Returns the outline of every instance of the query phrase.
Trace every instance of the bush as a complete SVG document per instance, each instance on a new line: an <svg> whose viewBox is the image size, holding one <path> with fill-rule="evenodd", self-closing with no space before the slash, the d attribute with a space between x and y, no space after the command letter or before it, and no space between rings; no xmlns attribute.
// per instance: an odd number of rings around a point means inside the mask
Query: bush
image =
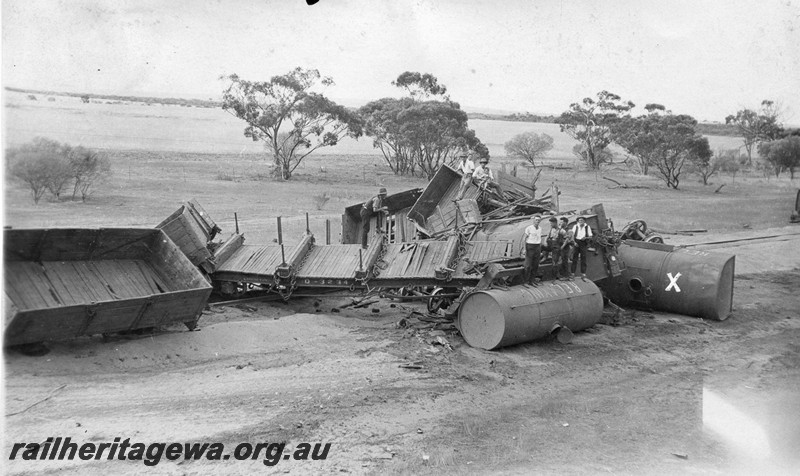
<svg viewBox="0 0 800 476"><path fill-rule="evenodd" d="M327 203L332 197L326 192L322 193L324 194L318 195L313 195L312 198L313 201L317 210L322 210Z"/></svg>
<svg viewBox="0 0 800 476"><path fill-rule="evenodd" d="M231 172L225 171L226 170L222 170L217 172L216 178L217 180L226 181L238 182L239 181L235 175L235 171Z"/></svg>
<svg viewBox="0 0 800 476"><path fill-rule="evenodd" d="M105 154L99 153L79 146L69 151L68 158L72 175L74 179L74 186L72 196L73 200L79 191L84 203L93 190L91 187L111 175L111 168L109 159Z"/></svg>
<svg viewBox="0 0 800 476"><path fill-rule="evenodd" d="M735 183L735 177L742 168L744 163L747 161L747 156L740 154L735 148L730 150L725 150L718 152L716 160L719 166L720 171L728 173L732 178L732 182Z"/></svg>
<svg viewBox="0 0 800 476"><path fill-rule="evenodd" d="M541 160L553 146L554 141L552 137L545 133L539 134L532 132L525 132L515 136L504 144L504 148L508 156L525 160L535 167L535 160Z"/></svg>
<svg viewBox="0 0 800 476"><path fill-rule="evenodd" d="M30 187L34 202L38 203L45 191L50 191L57 199L70 182L74 181L73 200L79 191L84 202L89 195L92 186L111 174L110 163L106 155L80 147L75 148L46 138L35 138L34 140L17 148L7 150L6 155L11 176Z"/></svg>
<svg viewBox="0 0 800 476"><path fill-rule="evenodd" d="M11 175L16 179L28 185L31 191L33 200L36 205L47 190L52 179L52 171L59 169L59 157L52 155L40 155L29 153L24 153L17 156L17 160L11 168Z"/></svg>

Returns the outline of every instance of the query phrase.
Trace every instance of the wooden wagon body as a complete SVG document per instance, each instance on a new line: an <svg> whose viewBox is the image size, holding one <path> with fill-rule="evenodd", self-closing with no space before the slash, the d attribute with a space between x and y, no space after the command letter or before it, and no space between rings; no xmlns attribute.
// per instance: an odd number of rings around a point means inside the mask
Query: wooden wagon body
<svg viewBox="0 0 800 476"><path fill-rule="evenodd" d="M212 287L202 274L166 234L159 229L108 228L104 229L12 229L4 231L5 346L140 329L182 322L190 328L194 327L209 297Z"/></svg>

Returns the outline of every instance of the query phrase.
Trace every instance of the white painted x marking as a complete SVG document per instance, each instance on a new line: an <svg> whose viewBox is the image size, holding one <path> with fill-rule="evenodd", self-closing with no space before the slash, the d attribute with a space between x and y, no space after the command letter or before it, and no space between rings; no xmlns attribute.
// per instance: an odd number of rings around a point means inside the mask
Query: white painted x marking
<svg viewBox="0 0 800 476"><path fill-rule="evenodd" d="M677 282L678 278L682 275L679 271L673 278L672 273L667 273L667 277L668 277L670 281L669 285L665 288L665 291L670 291L673 287L675 290L675 292L681 292L681 290L678 285Z"/></svg>

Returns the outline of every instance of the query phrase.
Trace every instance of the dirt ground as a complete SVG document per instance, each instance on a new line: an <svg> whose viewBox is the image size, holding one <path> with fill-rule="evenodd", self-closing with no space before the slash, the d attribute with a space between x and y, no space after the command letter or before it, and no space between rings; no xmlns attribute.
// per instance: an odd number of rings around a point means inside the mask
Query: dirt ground
<svg viewBox="0 0 800 476"><path fill-rule="evenodd" d="M10 474L43 474L58 470L64 474L138 474L146 470L164 474L250 474L254 472L301 474L368 473L423 474L789 474L800 465L800 365L800 259L796 229L784 228L785 241L736 247L737 262L764 263L736 273L733 316L721 322L668 314L628 311L578 334L569 345L545 340L489 352L469 347L449 322L421 316L422 304L381 300L362 309L331 310L353 301L350 297L299 298L286 304L254 302L208 309L197 332L178 327L143 336L96 337L51 344L48 355L33 357L5 351L6 411L6 423L4 451L8 457L13 442L40 442L49 436L69 437L78 442L111 442L116 436L139 442L223 442L229 449L242 442L286 442L290 449L302 442L333 444L325 461L281 461L271 468L258 461L163 461L153 468L134 461L7 461Z"/></svg>

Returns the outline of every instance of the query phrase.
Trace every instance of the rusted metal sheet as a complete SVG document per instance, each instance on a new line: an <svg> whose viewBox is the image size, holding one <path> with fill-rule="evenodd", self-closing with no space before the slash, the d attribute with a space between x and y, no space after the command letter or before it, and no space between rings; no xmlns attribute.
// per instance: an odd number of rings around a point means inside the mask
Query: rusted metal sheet
<svg viewBox="0 0 800 476"><path fill-rule="evenodd" d="M595 325L602 318L603 298L599 289L593 282L577 280L565 282L558 281L545 283L537 287L527 286L514 286L509 288L481 290L469 294L460 305L458 313L458 323L461 334L469 345L488 350L535 340L566 328L570 331L579 331Z"/></svg>
<svg viewBox="0 0 800 476"><path fill-rule="evenodd" d="M195 324L211 292L211 286L197 269L163 231L155 229L31 229L27 230L4 230L5 293L11 303L5 317L5 343L11 345L68 338L183 322L191 326Z"/></svg>
<svg viewBox="0 0 800 476"><path fill-rule="evenodd" d="M618 247L619 257L626 267L619 276L599 283L607 297L619 305L669 312L723 321L730 315L732 308L735 256L726 254L692 249L678 248L668 245L627 240Z"/></svg>

